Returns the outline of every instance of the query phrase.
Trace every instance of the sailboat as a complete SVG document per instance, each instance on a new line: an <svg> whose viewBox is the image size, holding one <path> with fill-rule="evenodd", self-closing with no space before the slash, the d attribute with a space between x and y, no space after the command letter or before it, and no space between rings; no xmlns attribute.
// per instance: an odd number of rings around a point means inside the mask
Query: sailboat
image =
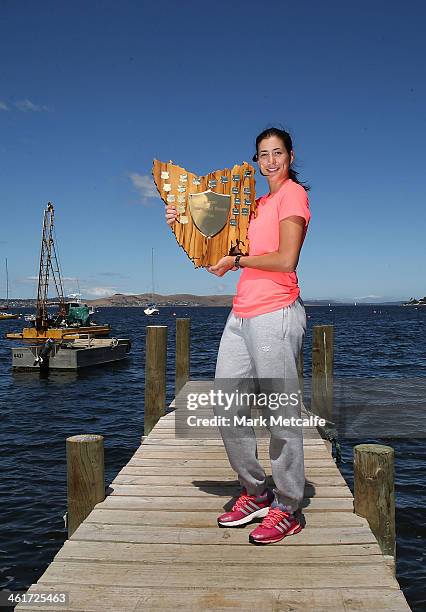
<svg viewBox="0 0 426 612"><path fill-rule="evenodd" d="M0 320L2 320L17 319L19 315L17 314L12 313L8 312L9 306L9 291L8 274L8 270L7 257L5 262L6 268L6 302L5 311L0 312Z"/></svg>
<svg viewBox="0 0 426 612"><path fill-rule="evenodd" d="M144 309L144 313L148 316L156 315L160 314L159 310L154 301L154 250L152 247L151 254L151 303Z"/></svg>

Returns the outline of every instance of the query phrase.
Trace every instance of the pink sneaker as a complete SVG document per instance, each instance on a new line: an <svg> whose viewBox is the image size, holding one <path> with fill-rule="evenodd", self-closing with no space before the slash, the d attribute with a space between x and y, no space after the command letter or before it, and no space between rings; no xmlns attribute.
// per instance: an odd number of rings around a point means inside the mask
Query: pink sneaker
<svg viewBox="0 0 426 612"><path fill-rule="evenodd" d="M278 506L270 507L267 516L263 519L262 523L251 532L249 536L249 541L254 544L258 545L274 543L278 542L287 536L295 534L302 530L302 526L299 521L294 515L284 511Z"/></svg>
<svg viewBox="0 0 426 612"><path fill-rule="evenodd" d="M242 526L250 522L257 517L265 517L268 513L269 508L274 498L273 492L268 489L260 496L252 495L248 495L243 488L243 492L233 506L231 511L220 515L217 520L219 527L235 527Z"/></svg>

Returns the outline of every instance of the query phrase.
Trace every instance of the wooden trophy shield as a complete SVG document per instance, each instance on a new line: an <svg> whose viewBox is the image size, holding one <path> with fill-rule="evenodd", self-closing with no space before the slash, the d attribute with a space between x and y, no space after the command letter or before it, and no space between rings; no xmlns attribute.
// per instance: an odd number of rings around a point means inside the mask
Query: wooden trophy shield
<svg viewBox="0 0 426 612"><path fill-rule="evenodd" d="M196 267L215 265L223 256L231 254L237 246L242 254L248 254L248 239L247 234L250 217L256 213L254 168L245 162L230 169L218 170L203 176L198 176L171 162L166 163L154 159L152 171L155 183L161 197L165 204L174 204L178 212L178 217L172 228L178 243L185 251Z"/></svg>

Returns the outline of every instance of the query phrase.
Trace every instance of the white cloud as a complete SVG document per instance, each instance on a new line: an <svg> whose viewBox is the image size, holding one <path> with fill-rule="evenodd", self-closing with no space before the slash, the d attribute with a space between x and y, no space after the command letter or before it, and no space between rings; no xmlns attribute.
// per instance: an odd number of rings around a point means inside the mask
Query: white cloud
<svg viewBox="0 0 426 612"><path fill-rule="evenodd" d="M106 297L110 296L117 292L117 287L109 286L96 286L94 287L84 288L84 294L87 296L92 296L97 298Z"/></svg>
<svg viewBox="0 0 426 612"><path fill-rule="evenodd" d="M74 277L71 277L61 276L63 282L75 282L78 280ZM38 275L33 275L35 276L29 276L24 279L24 281L31 281L38 280ZM51 281L52 279L52 275L50 272L49 277Z"/></svg>
<svg viewBox="0 0 426 612"><path fill-rule="evenodd" d="M32 102L28 99L24 99L16 102L14 104L15 107L22 112L45 112L49 111L49 107L42 105L37 105Z"/></svg>
<svg viewBox="0 0 426 612"><path fill-rule="evenodd" d="M216 285L212 285L212 294L218 293L221 294L225 294L232 293L232 289L225 283L219 283Z"/></svg>
<svg viewBox="0 0 426 612"><path fill-rule="evenodd" d="M375 299L380 299L384 297L382 296L371 294L369 295L361 296L356 296L352 299L356 300Z"/></svg>
<svg viewBox="0 0 426 612"><path fill-rule="evenodd" d="M9 109L6 103L2 101L0 101L0 111L8 111Z"/></svg>
<svg viewBox="0 0 426 612"><path fill-rule="evenodd" d="M135 189L139 194L142 202L146 201L148 199L159 197L153 180L151 176L147 175L143 175L136 173L129 173L129 177Z"/></svg>

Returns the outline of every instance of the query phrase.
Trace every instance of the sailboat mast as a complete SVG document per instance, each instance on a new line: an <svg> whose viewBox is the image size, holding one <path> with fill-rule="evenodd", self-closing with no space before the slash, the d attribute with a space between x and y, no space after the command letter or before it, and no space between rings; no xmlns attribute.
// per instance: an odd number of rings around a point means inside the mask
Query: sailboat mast
<svg viewBox="0 0 426 612"><path fill-rule="evenodd" d="M6 257L5 261L6 271L6 310L8 310L9 306L9 292L8 273L8 261Z"/></svg>
<svg viewBox="0 0 426 612"><path fill-rule="evenodd" d="M152 247L151 252L151 301L153 304L154 300L154 250Z"/></svg>

